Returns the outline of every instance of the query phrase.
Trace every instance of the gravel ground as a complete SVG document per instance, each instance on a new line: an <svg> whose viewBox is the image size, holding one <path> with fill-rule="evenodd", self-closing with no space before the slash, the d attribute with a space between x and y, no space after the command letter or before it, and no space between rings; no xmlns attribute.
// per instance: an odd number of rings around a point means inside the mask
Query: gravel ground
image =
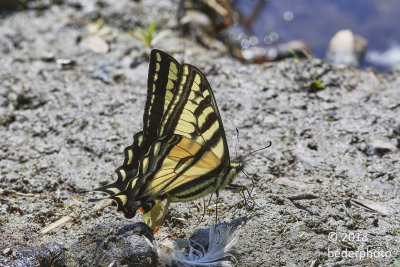
<svg viewBox="0 0 400 267"><path fill-rule="evenodd" d="M88 198L101 195L78 193L115 180L114 171L123 161L123 148L132 142L132 135L141 129L142 116L146 93L149 49L128 35L136 27L145 27L155 20L158 24L156 31L170 28L173 32L155 46L172 54L180 61L189 62L204 71L211 84L221 111L232 158L266 146L270 140L273 146L247 157L245 170L254 181L252 197L257 205L250 209L239 193L226 190L220 193L218 216L224 222L242 222L235 232L237 240L233 253L239 266L389 266L400 259L399 221L400 215L400 156L400 85L399 72L381 74L371 70L360 70L328 65L319 60L295 61L291 60L260 65L244 65L229 57L224 50L207 51L193 41L178 36L176 17L179 1L79 1L67 0L63 1L35 1L27 10L3 13L0 18L0 163L0 264L20 256L11 252L18 247L35 247L55 242L61 245L67 267L86 264L75 248L100 226L113 228L141 220L140 215L128 221L112 206L95 211L95 204L87 202ZM166 236L188 238L196 229L209 227L215 223L214 205L199 224L203 213L198 201L184 203L173 203L166 221L155 237L155 246ZM42 229L66 215L74 215L72 220L46 234L39 233ZM236 183L252 184L246 176L240 175ZM314 87L316 79L324 84L323 88ZM90 34L101 38L109 47L97 39L89 38Z"/></svg>

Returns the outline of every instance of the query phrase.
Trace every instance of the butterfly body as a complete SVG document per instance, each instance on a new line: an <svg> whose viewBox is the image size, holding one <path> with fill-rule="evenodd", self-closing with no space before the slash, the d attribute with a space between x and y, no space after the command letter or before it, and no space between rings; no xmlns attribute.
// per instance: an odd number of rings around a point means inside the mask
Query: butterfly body
<svg viewBox="0 0 400 267"><path fill-rule="evenodd" d="M204 75L194 66L187 64L180 65L174 58L159 50L152 50L150 57L150 63L148 81L148 91L143 119L143 131L135 134L133 144L124 149L125 159L123 165L116 170L118 181L95 190L107 192L117 204L119 210L124 212L125 217L132 218L137 210L148 211L158 202L168 197L173 202L193 200L205 195L219 191L232 182L243 168L243 163L231 163L224 130L218 108L210 86Z"/></svg>

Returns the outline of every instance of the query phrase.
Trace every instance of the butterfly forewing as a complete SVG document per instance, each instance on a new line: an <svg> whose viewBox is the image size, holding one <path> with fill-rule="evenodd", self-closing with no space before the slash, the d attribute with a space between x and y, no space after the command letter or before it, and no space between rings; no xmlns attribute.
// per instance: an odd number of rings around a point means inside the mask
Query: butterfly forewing
<svg viewBox="0 0 400 267"><path fill-rule="evenodd" d="M161 123L160 131L160 135L167 135L176 134L184 136L195 141L211 150L225 164L229 164L229 155L223 126L215 99L210 86L207 80L201 72L195 67L185 63L181 68L180 76L176 88L175 96L170 103Z"/></svg>
<svg viewBox="0 0 400 267"><path fill-rule="evenodd" d="M148 151L152 143L158 139L158 130L163 116L174 94L175 86L177 82L180 65L175 59L164 52L159 50L152 50L150 57L149 70L147 86L147 96L143 118L143 130L134 135L132 144L124 149L124 153L125 157L124 162L120 167L116 169L117 181L111 184L95 189L97 191L103 191L111 195L116 194L125 189L130 181L134 178L137 173L139 161Z"/></svg>
<svg viewBox="0 0 400 267"><path fill-rule="evenodd" d="M209 83L202 73L194 66L184 64L181 68L180 74L173 98L170 102L161 122L159 136L181 136L181 141L158 161L158 169L147 176L146 188L138 197L142 199L157 197L162 198L168 194L174 201L184 201L194 199L219 189L223 183L229 168L229 154L223 127L216 102Z"/></svg>
<svg viewBox="0 0 400 267"><path fill-rule="evenodd" d="M149 68L147 96L143 118L144 132L145 139L149 142L149 146L159 138L158 131L159 130L161 121L175 93L175 89L178 78L180 66L178 62L174 58L159 50L152 50L150 58L150 64Z"/></svg>

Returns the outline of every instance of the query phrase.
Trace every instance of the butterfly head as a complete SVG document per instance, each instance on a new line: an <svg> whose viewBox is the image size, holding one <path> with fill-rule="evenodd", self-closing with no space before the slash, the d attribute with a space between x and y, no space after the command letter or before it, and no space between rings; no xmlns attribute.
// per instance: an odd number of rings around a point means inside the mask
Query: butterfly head
<svg viewBox="0 0 400 267"><path fill-rule="evenodd" d="M230 168L227 174L227 178L226 180L227 184L229 184L233 182L238 175L244 168L244 162L238 162L236 163L232 163L230 164Z"/></svg>
<svg viewBox="0 0 400 267"><path fill-rule="evenodd" d="M242 162L232 163L231 164L231 168L233 168L236 173L238 173L244 169L245 163L244 161L240 161Z"/></svg>

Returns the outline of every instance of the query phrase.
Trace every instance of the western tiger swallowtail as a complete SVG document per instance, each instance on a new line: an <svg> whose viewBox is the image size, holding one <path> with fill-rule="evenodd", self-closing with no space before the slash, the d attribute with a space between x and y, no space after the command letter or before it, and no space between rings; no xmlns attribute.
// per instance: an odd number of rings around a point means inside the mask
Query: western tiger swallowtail
<svg viewBox="0 0 400 267"><path fill-rule="evenodd" d="M231 163L225 133L215 98L206 77L194 66L187 64L180 65L174 58L160 50L152 50L150 60L147 96L143 118L143 131L135 133L133 144L124 149L125 159L123 165L116 170L118 178L114 183L95 189L110 194L109 198L117 203L119 211L123 211L126 218L133 218L138 210L148 212L158 202L168 197L173 202L193 200L210 193L217 193L233 181L244 166L243 163Z"/></svg>

